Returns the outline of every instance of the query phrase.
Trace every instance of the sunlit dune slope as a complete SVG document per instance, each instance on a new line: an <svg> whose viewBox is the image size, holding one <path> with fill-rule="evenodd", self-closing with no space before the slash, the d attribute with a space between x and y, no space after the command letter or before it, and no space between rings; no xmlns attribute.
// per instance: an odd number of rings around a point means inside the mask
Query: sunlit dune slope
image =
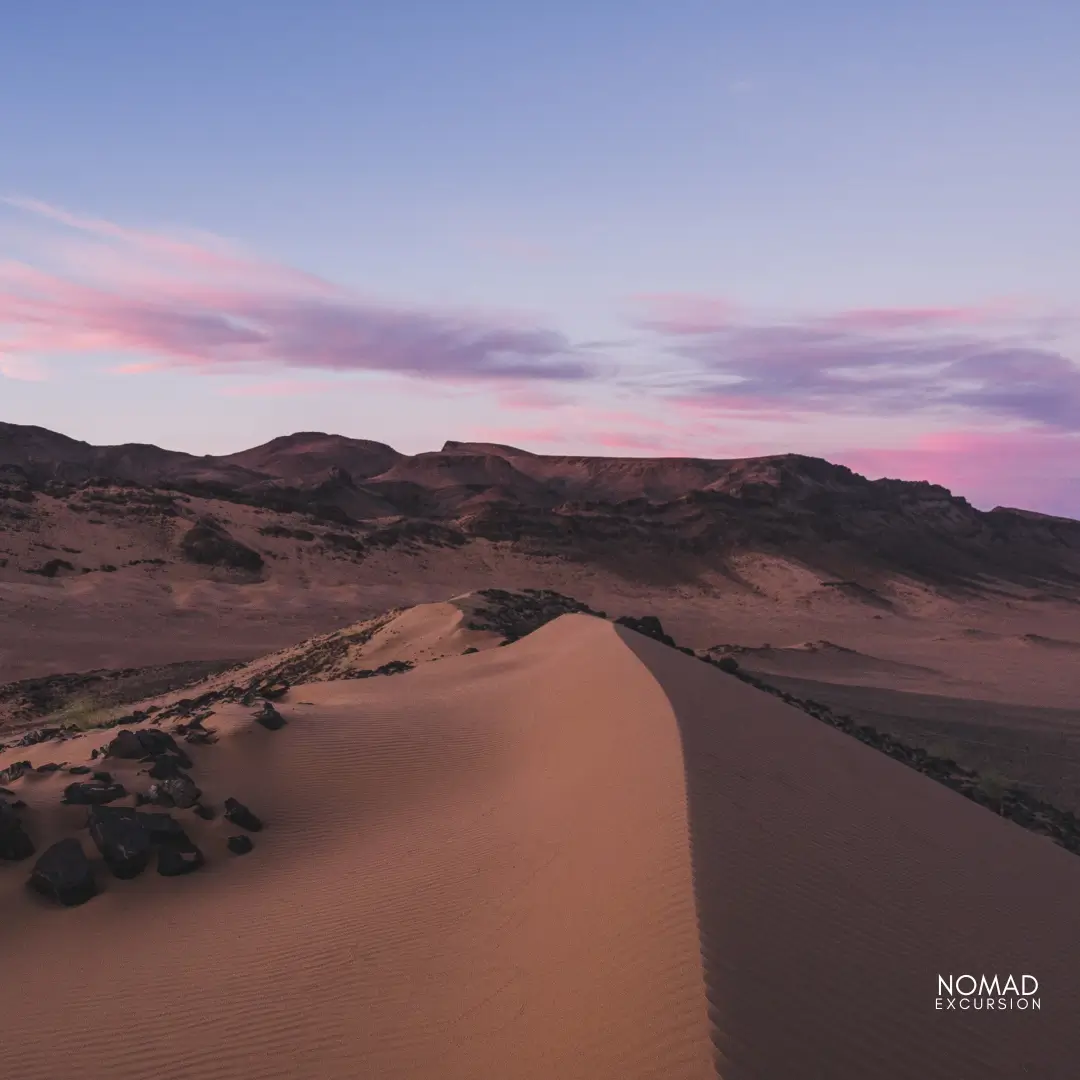
<svg viewBox="0 0 1080 1080"><path fill-rule="evenodd" d="M263 731L236 705L213 717L222 739L198 750L196 775L205 791L242 798L268 822L252 853L240 860L223 853L221 819L192 830L209 857L207 867L185 878L104 879L107 891L80 907L65 910L36 903L22 890L26 864L0 866L3 977L0 1023L7 1072L24 1080L52 1080L75 1069L89 1080L407 1077L476 1078L707 1078L713 1073L689 850L683 763L675 720L658 685L607 621L570 615L510 647L423 665L403 676L297 686L280 707L289 722L280 732ZM27 801L58 797L48 780L14 782ZM103 733L63 744L68 756L108 736Z"/></svg>

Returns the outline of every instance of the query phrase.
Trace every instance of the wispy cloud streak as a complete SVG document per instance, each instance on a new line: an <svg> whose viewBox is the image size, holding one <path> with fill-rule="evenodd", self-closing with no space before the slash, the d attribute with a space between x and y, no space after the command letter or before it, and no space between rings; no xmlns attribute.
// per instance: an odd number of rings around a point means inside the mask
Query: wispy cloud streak
<svg viewBox="0 0 1080 1080"><path fill-rule="evenodd" d="M647 311L638 322L660 333L659 347L678 360L667 390L679 396L728 409L744 407L765 410L785 406L809 413L889 416L965 414L1038 424L1064 431L1080 431L1080 368L1061 343L1062 332L1077 329L1069 320L1036 318L1012 303L998 303L981 307L872 309L785 320L716 319L712 324L692 312L664 321Z"/></svg>
<svg viewBox="0 0 1080 1080"><path fill-rule="evenodd" d="M360 297L322 279L248 255L215 237L196 242L80 216L35 200L7 198L7 205L76 234L71 269L12 261L0 264L0 348L9 359L52 353L100 352L137 355L168 366L181 366L205 372L284 368L336 371L381 371L435 379L581 381L593 376L592 362L561 333L517 320L481 314L429 310Z"/></svg>

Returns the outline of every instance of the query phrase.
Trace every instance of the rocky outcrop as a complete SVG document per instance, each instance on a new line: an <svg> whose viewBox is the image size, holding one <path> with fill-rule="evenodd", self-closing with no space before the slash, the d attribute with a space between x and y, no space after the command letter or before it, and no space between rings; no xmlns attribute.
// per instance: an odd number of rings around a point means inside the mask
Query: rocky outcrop
<svg viewBox="0 0 1080 1080"><path fill-rule="evenodd" d="M185 533L180 542L180 550L188 561L205 565L255 573L263 570L264 560L259 553L231 537L225 529L217 523L204 519Z"/></svg>

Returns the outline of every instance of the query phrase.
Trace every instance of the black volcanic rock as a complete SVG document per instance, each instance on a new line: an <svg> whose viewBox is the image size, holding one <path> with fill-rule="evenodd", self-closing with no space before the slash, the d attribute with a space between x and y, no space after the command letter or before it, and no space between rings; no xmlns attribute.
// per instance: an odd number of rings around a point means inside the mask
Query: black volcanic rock
<svg viewBox="0 0 1080 1080"><path fill-rule="evenodd" d="M175 839L167 845L160 847L158 852L157 871L161 876L179 876L198 870L204 863L204 857L200 849L185 835L182 840Z"/></svg>
<svg viewBox="0 0 1080 1080"><path fill-rule="evenodd" d="M150 834L133 809L98 806L90 812L88 824L91 837L110 870L117 878L130 879L141 873L147 866L152 850Z"/></svg>
<svg viewBox="0 0 1080 1080"><path fill-rule="evenodd" d="M33 768L30 762L25 760L13 763L0 771L0 785L9 783L18 779Z"/></svg>
<svg viewBox="0 0 1080 1080"><path fill-rule="evenodd" d="M92 867L79 841L74 838L66 838L55 843L42 854L33 868L29 883L35 890L65 906L75 906L86 902L96 895L98 891Z"/></svg>
<svg viewBox="0 0 1080 1080"><path fill-rule="evenodd" d="M225 799L225 818L235 824L249 831L261 831L263 823L251 810L234 798Z"/></svg>
<svg viewBox="0 0 1080 1080"><path fill-rule="evenodd" d="M170 777L151 787L151 793L157 788L158 798L162 805L174 805L183 809L194 807L198 802L202 793L190 776L181 773Z"/></svg>
<svg viewBox="0 0 1080 1080"><path fill-rule="evenodd" d="M20 861L34 854L35 846L27 832L15 807L0 797L0 860L13 861Z"/></svg>
<svg viewBox="0 0 1080 1080"><path fill-rule="evenodd" d="M285 726L286 721L270 701L266 701L263 705L261 709L254 714L255 721L268 730L275 731L280 729Z"/></svg>
<svg viewBox="0 0 1080 1080"><path fill-rule="evenodd" d="M235 835L227 838L227 847L233 854L242 855L248 853L253 850L254 845L252 839L246 835Z"/></svg>
<svg viewBox="0 0 1080 1080"><path fill-rule="evenodd" d="M105 783L93 781L69 784L65 789L62 801L68 805L101 805L110 803L124 797L128 794L124 786L118 783Z"/></svg>

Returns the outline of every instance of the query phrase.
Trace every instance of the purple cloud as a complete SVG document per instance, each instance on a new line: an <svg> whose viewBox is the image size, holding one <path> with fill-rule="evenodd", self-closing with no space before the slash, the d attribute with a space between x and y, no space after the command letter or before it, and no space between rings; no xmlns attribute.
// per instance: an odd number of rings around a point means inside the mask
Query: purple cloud
<svg viewBox="0 0 1080 1080"><path fill-rule="evenodd" d="M671 340L671 352L696 364L696 373L685 382L683 392L698 398L746 399L764 403L786 403L814 411L892 415L958 409L1038 423L1066 431L1080 430L1080 367L1060 350L1028 343L1037 335L1011 335L850 331L831 320L809 320L799 323L770 326L742 325L695 335L690 341L683 334Z"/></svg>

